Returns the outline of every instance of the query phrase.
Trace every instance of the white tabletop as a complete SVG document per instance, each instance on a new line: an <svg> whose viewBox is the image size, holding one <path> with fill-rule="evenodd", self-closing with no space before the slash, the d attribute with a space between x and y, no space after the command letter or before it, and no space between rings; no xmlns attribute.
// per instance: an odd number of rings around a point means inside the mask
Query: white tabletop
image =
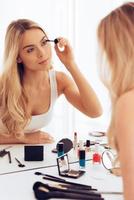
<svg viewBox="0 0 134 200"><path fill-rule="evenodd" d="M38 181L40 181L43 183L49 183L51 182L43 179L42 180L42 176L38 176L34 174L37 171L44 173L50 174L56 176L58 176L58 172L57 167L50 167L42 169L27 171L5 175L1 175L0 178L0 199L5 200L33 200L35 199L33 189L33 184ZM98 189L98 191L109 192L121 192L122 190L122 184L121 179L120 177L116 177L112 175L101 166L97 166L97 167L93 166L93 164L87 161L86 166L86 172L84 175L77 179L66 178L66 180L68 180L74 182L90 185L94 188ZM105 200L123 200L123 199L122 195L113 195L109 194L111 195L102 195L102 198L103 196ZM72 169L76 167L77 163L70 166Z"/></svg>
<svg viewBox="0 0 134 200"><path fill-rule="evenodd" d="M29 170L39 168L43 168L57 165L57 160L56 162L57 154L58 153L53 153L52 151L55 147L57 145L53 144L45 144L44 147L44 157L43 161L24 161L24 146L26 145L11 145L11 147L6 150L11 152L11 158L12 162L10 164L9 162L8 155L3 156L5 157L0 157L0 175L1 175L14 172ZM75 153L73 149L69 152L69 161L71 162L78 161L78 157L76 151ZM22 167L18 167L18 164L15 159L16 157L21 163L25 165L25 167L21 168ZM8 145L0 145L0 151L10 146ZM87 157L89 158L88 155Z"/></svg>
<svg viewBox="0 0 134 200"><path fill-rule="evenodd" d="M56 165L56 158L57 154L51 152L52 148L53 150L54 145L49 144L48 146L47 144L42 146L44 146L44 160L42 161L24 161L24 145L11 145L11 148L7 149L7 151L10 151L11 155L11 157L12 163L9 163L9 160L7 155L3 157L0 157L0 175L4 173L9 173L11 172L24 170L36 168L43 167L43 168L46 167ZM22 163L26 166L23 168L18 167L18 164L15 159L16 158ZM0 150L1 150L5 148L10 145L0 145Z"/></svg>
<svg viewBox="0 0 134 200"><path fill-rule="evenodd" d="M33 189L32 190L33 185L36 181L40 181L44 183L49 182L45 180L40 176L33 174L37 171L49 174L56 176L59 176L56 162L57 154L52 153L51 151L56 145L44 145L44 161L33 161L35 162L24 161L24 145L14 145L9 149L11 153L12 159L12 163L10 164L7 156L0 158L0 199L5 200L35 200ZM67 180L84 184L89 185L101 192L122 192L122 181L121 177L117 177L113 175L101 165L94 165L90 159L92 154L91 150L86 156L87 162L86 160L86 165L85 169L86 173L78 179L65 178ZM123 200L123 196L118 194L106 194L101 196L103 196L105 200ZM78 160L77 154L73 149L69 154L69 158L70 162ZM20 168L16 162L15 157L22 162L25 166L24 168ZM76 163L69 166L74 169L79 168L79 163ZM1 145L0 150L8 146L10 145Z"/></svg>

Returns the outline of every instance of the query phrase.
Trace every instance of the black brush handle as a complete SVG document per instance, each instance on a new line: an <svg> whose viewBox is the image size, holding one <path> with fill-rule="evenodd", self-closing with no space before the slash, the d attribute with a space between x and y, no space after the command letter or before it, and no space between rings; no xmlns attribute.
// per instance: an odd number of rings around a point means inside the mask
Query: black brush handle
<svg viewBox="0 0 134 200"><path fill-rule="evenodd" d="M36 182L33 186L34 193L36 198L39 200L49 199L53 198L68 199L76 199L87 200L85 199L90 200L104 200L103 198L89 195L75 193L71 193L70 191L70 193L61 191L49 191L48 186L49 185L46 185L40 182Z"/></svg>
<svg viewBox="0 0 134 200"><path fill-rule="evenodd" d="M44 176L48 175L46 176L53 178L53 180L58 182L59 179L59 182L72 185L75 186L79 186L89 190L89 189L93 188L91 186L78 183L76 183L69 181L65 180L65 179L53 176L52 175L44 174ZM39 172L34 173L36 174ZM43 174L42 173L42 175L43 175ZM44 178L45 180L45 177Z"/></svg>
<svg viewBox="0 0 134 200"><path fill-rule="evenodd" d="M57 188L54 186L45 185L45 187L46 187L51 191L59 191L69 193L74 193L84 195L89 195L95 197L100 197L102 196L98 193L96 193L90 190L88 191L89 190L85 190L87 191L80 189L79 190L75 188L76 189L72 188L68 188L65 186L61 186L61 188L57 187Z"/></svg>
<svg viewBox="0 0 134 200"><path fill-rule="evenodd" d="M105 200L103 198L99 197L95 197L88 195L81 194L75 193L69 193L58 191L53 191L55 192L50 192L50 194L49 198L54 198L69 199L73 199L77 200L75 199L88 200Z"/></svg>
<svg viewBox="0 0 134 200"><path fill-rule="evenodd" d="M80 184L67 181L64 180L64 181L49 177L44 176L43 179L44 179L57 182L59 183L63 183L67 185L67 186L74 187L78 189L89 190L95 190L97 189L92 189L92 187L90 186Z"/></svg>

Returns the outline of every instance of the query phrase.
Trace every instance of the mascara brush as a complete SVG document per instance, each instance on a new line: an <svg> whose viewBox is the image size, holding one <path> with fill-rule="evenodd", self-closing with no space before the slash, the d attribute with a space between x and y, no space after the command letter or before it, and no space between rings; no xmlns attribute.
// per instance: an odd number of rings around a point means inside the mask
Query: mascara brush
<svg viewBox="0 0 134 200"><path fill-rule="evenodd" d="M59 41L57 38L53 40L49 40L49 39L45 41L50 42L54 42L56 45Z"/></svg>

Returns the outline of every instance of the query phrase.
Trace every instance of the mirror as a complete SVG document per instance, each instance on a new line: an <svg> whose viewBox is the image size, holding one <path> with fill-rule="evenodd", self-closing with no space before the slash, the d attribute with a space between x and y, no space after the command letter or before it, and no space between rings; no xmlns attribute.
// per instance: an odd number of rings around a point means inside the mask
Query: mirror
<svg viewBox="0 0 134 200"><path fill-rule="evenodd" d="M84 174L86 172L82 170L70 169L68 155L66 154L63 155L57 158L57 163L59 175L61 176L73 178L77 178Z"/></svg>
<svg viewBox="0 0 134 200"><path fill-rule="evenodd" d="M101 137L106 136L106 133L101 131L93 131L88 133L90 134L88 135L95 137Z"/></svg>
<svg viewBox="0 0 134 200"><path fill-rule="evenodd" d="M69 171L69 162L67 154L66 154L62 156L58 159L58 162L60 174L62 173L63 174Z"/></svg>
<svg viewBox="0 0 134 200"><path fill-rule="evenodd" d="M111 151L106 150L106 152L105 150L102 154L102 163L105 168L109 170L114 168L114 165L115 157Z"/></svg>
<svg viewBox="0 0 134 200"><path fill-rule="evenodd" d="M116 167L115 164L115 157L113 153L111 151L107 150L103 152L102 155L102 163L105 168L111 172L109 173L111 173L117 176L121 176L121 169L119 165L120 164L116 162Z"/></svg>

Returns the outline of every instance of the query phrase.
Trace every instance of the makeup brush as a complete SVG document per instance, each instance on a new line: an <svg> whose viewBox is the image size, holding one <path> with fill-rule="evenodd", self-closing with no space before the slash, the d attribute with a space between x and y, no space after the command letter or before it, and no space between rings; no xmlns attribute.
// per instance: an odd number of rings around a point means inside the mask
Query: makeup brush
<svg viewBox="0 0 134 200"><path fill-rule="evenodd" d="M71 193L69 192L74 193L81 194L85 195L83 194L88 195L90 195L96 197L94 196L98 197L101 197L101 194L97 192L97 194L95 191L89 190L83 190L81 187L79 190L75 188L72 187L71 189L69 186L69 189L66 185L54 184L45 184L45 186L47 186L50 191L53 190L51 191L55 190L68 192Z"/></svg>
<svg viewBox="0 0 134 200"><path fill-rule="evenodd" d="M40 175L44 177L48 177L53 179L56 180L63 181L64 183L65 180L61 178L57 177L47 174L46 174L39 172L35 172L35 175Z"/></svg>
<svg viewBox="0 0 134 200"><path fill-rule="evenodd" d="M97 189L93 189L91 186L80 184L81 183L76 183L68 181L67 181L64 179L50 175L39 172L35 172L35 175L42 175L43 176L43 180L44 179L57 182L67 184L73 187L77 187L82 189L85 190L95 190Z"/></svg>
<svg viewBox="0 0 134 200"><path fill-rule="evenodd" d="M19 167L25 167L24 163L23 165L15 156L15 160L17 161Z"/></svg>

